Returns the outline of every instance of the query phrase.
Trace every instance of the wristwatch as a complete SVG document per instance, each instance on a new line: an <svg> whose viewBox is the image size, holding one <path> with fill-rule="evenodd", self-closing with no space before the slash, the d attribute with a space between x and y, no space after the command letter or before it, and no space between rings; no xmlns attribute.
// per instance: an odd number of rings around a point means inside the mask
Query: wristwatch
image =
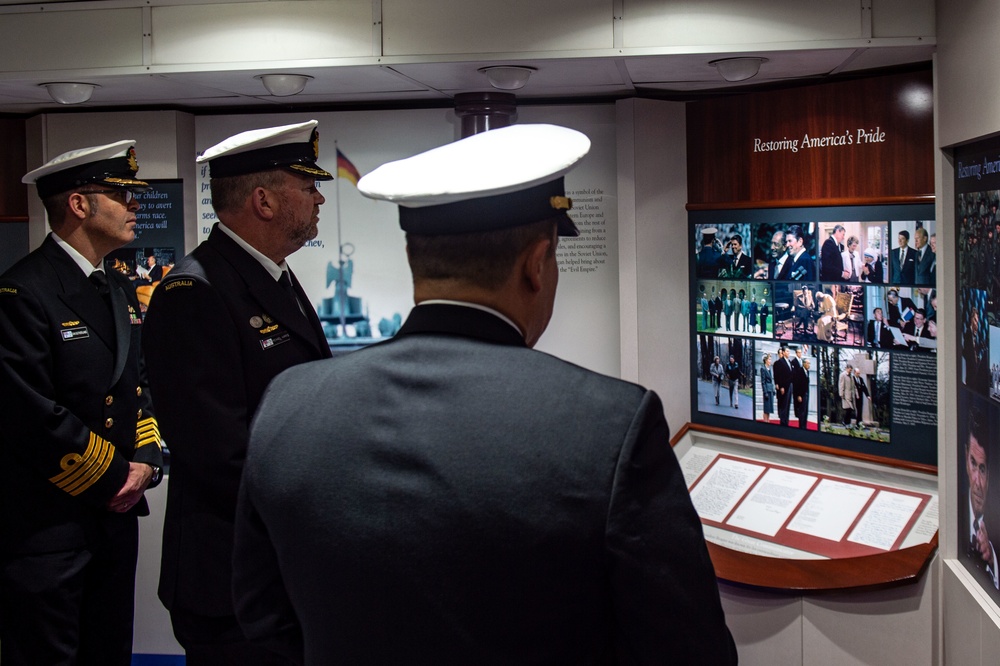
<svg viewBox="0 0 1000 666"><path fill-rule="evenodd" d="M162 468L156 465L146 463L151 467L153 471L150 481L147 488L152 488L157 486L161 482L162 478Z"/></svg>

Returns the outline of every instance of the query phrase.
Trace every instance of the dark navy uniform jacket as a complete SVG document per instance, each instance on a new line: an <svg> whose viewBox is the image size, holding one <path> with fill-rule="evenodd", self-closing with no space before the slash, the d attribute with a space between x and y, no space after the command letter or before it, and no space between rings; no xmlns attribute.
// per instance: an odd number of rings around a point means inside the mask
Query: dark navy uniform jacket
<svg viewBox="0 0 1000 666"><path fill-rule="evenodd" d="M50 237L0 278L0 517L0 552L25 554L84 548L94 530L103 530L103 523L123 520L121 515L107 510L106 503L118 493L127 478L130 460L161 466L160 438L142 363L140 305L127 278L113 271L108 274L115 317L77 263ZM147 515L149 510L143 498L129 514Z"/></svg>
<svg viewBox="0 0 1000 666"><path fill-rule="evenodd" d="M153 293L144 328L144 348L164 438L171 453L159 595L168 609L179 607L204 616L232 616L231 571L233 518L251 420L269 380L290 366L331 356L319 321L304 292L297 286L299 301L305 306L306 316L264 267L217 226L202 244L176 264Z"/></svg>
<svg viewBox="0 0 1000 666"><path fill-rule="evenodd" d="M306 664L728 664L737 661L702 531L673 450L659 397L641 387L601 375L525 347L520 332L492 314L460 305L429 304L416 307L393 340L331 360L306 364L286 371L272 382L254 422L239 504L233 574L237 613L246 633Z"/></svg>

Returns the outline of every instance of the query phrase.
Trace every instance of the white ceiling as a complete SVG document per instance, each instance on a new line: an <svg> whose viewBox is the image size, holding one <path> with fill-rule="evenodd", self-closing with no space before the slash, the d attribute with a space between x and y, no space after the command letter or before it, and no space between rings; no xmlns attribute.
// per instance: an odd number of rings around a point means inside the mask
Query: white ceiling
<svg viewBox="0 0 1000 666"><path fill-rule="evenodd" d="M296 67L293 72L314 77L303 93L293 97L271 97L254 75L282 70L220 68L217 72L203 66L196 71L152 74L122 73L70 79L100 85L89 102L69 107L54 103L40 84L61 79L58 72L0 75L0 113L31 114L53 110L88 109L170 108L193 111L230 107L265 109L293 105L392 105L412 103L448 103L456 93L492 91L479 68L492 64L515 64L537 69L526 86L515 93L519 100L544 99L609 99L632 96L684 98L707 92L725 92L798 79L816 80L844 74L931 61L934 46L911 45L870 48L843 48L727 53L708 53L668 55L526 59L495 61L466 61L422 58L420 62L312 67ZM767 58L756 78L737 84L724 82L709 61L729 55L754 55Z"/></svg>

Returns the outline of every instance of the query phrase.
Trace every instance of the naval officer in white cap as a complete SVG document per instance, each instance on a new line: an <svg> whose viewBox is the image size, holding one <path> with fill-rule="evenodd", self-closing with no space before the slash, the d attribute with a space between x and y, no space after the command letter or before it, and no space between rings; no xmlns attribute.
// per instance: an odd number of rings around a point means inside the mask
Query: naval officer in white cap
<svg viewBox="0 0 1000 666"><path fill-rule="evenodd" d="M152 387L162 409L161 424L172 455L158 596L170 611L175 636L185 649L188 666L287 664L282 658L246 642L234 616L231 589L232 534L236 500L251 420L268 382L281 371L296 364L331 356L329 347L316 313L285 259L317 235L319 208L325 201L315 182L334 177L320 166L316 120L240 133L206 150L197 162L209 165L213 206L219 219L206 241L179 262L153 292L143 339Z"/></svg>
<svg viewBox="0 0 1000 666"><path fill-rule="evenodd" d="M108 253L134 240L138 202L134 195L149 185L139 179L133 140L66 152L24 176L23 183L34 184L47 212L52 231L38 248L0 277L0 607L0 660L5 666L59 664L127 666L131 661L135 573L138 538L137 516L149 515L144 490L157 482L162 464L160 437L140 356L140 307L129 280L117 272L104 273L103 260Z"/></svg>
<svg viewBox="0 0 1000 666"><path fill-rule="evenodd" d="M273 380L251 432L237 518L234 587L237 614L246 632L305 664L458 664L735 663L736 657L700 525L674 454L659 397L636 385L603 376L531 349L550 321L559 273L555 255L559 235L575 235L562 177L589 151L589 139L574 130L548 125L522 125L489 131L377 169L358 183L362 194L399 203L417 304L395 338L334 360L293 367Z"/></svg>

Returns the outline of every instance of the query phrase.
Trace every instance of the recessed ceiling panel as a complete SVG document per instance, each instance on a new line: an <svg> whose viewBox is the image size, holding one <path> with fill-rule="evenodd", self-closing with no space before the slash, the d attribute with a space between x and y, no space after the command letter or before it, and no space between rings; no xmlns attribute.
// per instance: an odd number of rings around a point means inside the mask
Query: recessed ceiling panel
<svg viewBox="0 0 1000 666"><path fill-rule="evenodd" d="M137 7L103 10L61 11L26 13L5 13L0 16L0 65L4 72L37 72L49 70L110 68L142 65L142 10Z"/></svg>
<svg viewBox="0 0 1000 666"><path fill-rule="evenodd" d="M373 56L372 2L368 0L307 0L289 1L273 2L161 6L152 8L152 56L154 65L249 62Z"/></svg>
<svg viewBox="0 0 1000 666"><path fill-rule="evenodd" d="M628 0L624 5L623 37L625 48L696 46L701 45L728 45L857 39L862 38L862 3L857 0L769 0L765 2L742 2L738 0Z"/></svg>
<svg viewBox="0 0 1000 666"><path fill-rule="evenodd" d="M609 0L505 0L498 2L458 0L382 0L384 54L388 57L441 54L504 54L599 49L614 48L613 3Z"/></svg>

